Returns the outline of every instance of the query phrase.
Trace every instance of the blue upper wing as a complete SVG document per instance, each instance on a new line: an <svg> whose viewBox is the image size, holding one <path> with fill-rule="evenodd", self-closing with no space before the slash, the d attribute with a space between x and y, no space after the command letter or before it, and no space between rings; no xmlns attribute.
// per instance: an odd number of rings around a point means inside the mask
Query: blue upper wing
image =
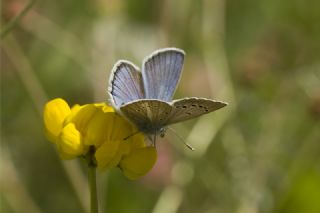
<svg viewBox="0 0 320 213"><path fill-rule="evenodd" d="M114 66L111 73L108 91L111 101L115 108L119 109L121 105L125 104L131 101L144 98L144 92L142 80L142 75L137 66L128 61L120 60Z"/></svg>
<svg viewBox="0 0 320 213"><path fill-rule="evenodd" d="M180 78L185 54L184 51L176 48L165 48L154 52L144 60L142 70L142 75L145 94L145 99L158 99L164 101L171 101L172 97L174 93Z"/></svg>

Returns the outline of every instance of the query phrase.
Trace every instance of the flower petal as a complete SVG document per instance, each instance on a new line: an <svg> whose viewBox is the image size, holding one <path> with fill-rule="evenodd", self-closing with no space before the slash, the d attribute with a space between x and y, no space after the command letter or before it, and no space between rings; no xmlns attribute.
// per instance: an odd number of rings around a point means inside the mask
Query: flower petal
<svg viewBox="0 0 320 213"><path fill-rule="evenodd" d="M131 150L137 149L140 148L146 147L145 141L145 137L143 133L138 133L128 139L129 141L130 139L130 146ZM136 131L138 130L133 130Z"/></svg>
<svg viewBox="0 0 320 213"><path fill-rule="evenodd" d="M82 133L83 139L85 145L94 145L97 147L101 145L105 140L110 140L111 134L113 134L114 120L115 113L113 109L105 104L88 104L86 105L72 108L71 114L66 120L75 124L77 129Z"/></svg>
<svg viewBox="0 0 320 213"><path fill-rule="evenodd" d="M131 139L125 140L120 140L119 143L118 148L116 152L113 156L108 159L108 163L107 166L101 166L103 165L99 163L100 160L96 160L98 161L98 167L101 169L106 168L104 167L111 168L116 167L119 163L121 159L125 156L129 155L133 150L144 147L146 146L144 142L144 138L143 134L138 134L136 135L131 137ZM105 149L110 149L110 145L108 148Z"/></svg>
<svg viewBox="0 0 320 213"><path fill-rule="evenodd" d="M137 149L129 155L125 157L121 160L120 165L119 165L123 172L126 177L133 180L138 178L144 175L149 171L151 170L156 161L157 157L156 149L153 147L145 147L147 148L143 148Z"/></svg>
<svg viewBox="0 0 320 213"><path fill-rule="evenodd" d="M94 104L94 105L99 108L104 112L115 112L115 111L112 107L107 105L108 104L102 103L98 103Z"/></svg>
<svg viewBox="0 0 320 213"><path fill-rule="evenodd" d="M68 122L70 122L74 123L77 129L78 130L79 130L84 136L87 130L87 126L89 122L97 111L97 108L92 104L87 104L80 107L75 107L74 111L69 115L71 116L67 118Z"/></svg>
<svg viewBox="0 0 320 213"><path fill-rule="evenodd" d="M112 131L112 136L111 134L110 140L122 140L127 137L133 134L137 131L133 126L133 125L126 120L122 117L116 113L114 113L115 118L113 123L114 127ZM131 138L130 136L129 140Z"/></svg>
<svg viewBox="0 0 320 213"><path fill-rule="evenodd" d="M114 125L113 122L114 118L114 114L113 112L105 113L100 109L96 109L98 110L93 114L91 119L90 120L87 125L87 128L85 133L84 144L87 145L93 145L97 148L105 141L110 137Z"/></svg>
<svg viewBox="0 0 320 213"><path fill-rule="evenodd" d="M74 157L79 157L71 154L66 153L62 150L61 146L57 145L58 153L61 159L64 160L70 160L76 158Z"/></svg>
<svg viewBox="0 0 320 213"><path fill-rule="evenodd" d="M119 147L116 153L112 159L110 160L109 165L110 169L112 167L116 167L119 163L123 156L126 155L130 154L131 146L130 142L126 140L121 140L119 144Z"/></svg>
<svg viewBox="0 0 320 213"><path fill-rule="evenodd" d="M58 139L58 137L61 131L64 120L70 112L70 108L68 104L62 99L61 98L57 98L47 103L44 108L44 113L43 113L45 128L47 135L48 139L52 142L56 143Z"/></svg>
<svg viewBox="0 0 320 213"><path fill-rule="evenodd" d="M85 154L86 149L85 151L83 144L82 143L82 137L80 132L78 131L73 123L68 123L63 129L61 133L60 138L61 139L58 144L60 149L58 150L68 155L75 156L75 157L81 155Z"/></svg>
<svg viewBox="0 0 320 213"><path fill-rule="evenodd" d="M64 125L68 124L68 123L72 122L72 121L77 113L81 110L80 109L84 107L86 105L82 106L81 106L77 104L73 106L72 105L71 111L67 117L66 117L64 121Z"/></svg>
<svg viewBox="0 0 320 213"><path fill-rule="evenodd" d="M121 141L106 141L98 148L97 149L95 153L95 156L97 163L99 169L107 168L111 168L116 166L119 163L120 159L118 160L117 161L115 157L119 148L119 145Z"/></svg>

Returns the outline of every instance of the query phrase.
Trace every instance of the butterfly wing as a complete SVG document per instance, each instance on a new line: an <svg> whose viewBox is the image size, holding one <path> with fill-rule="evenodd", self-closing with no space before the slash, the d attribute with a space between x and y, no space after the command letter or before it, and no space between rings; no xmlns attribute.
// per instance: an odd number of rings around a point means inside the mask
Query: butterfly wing
<svg viewBox="0 0 320 213"><path fill-rule="evenodd" d="M202 98L186 98L182 99L179 99L172 102L171 105L173 106L172 109L169 120L167 121L167 125L187 120L212 112L221 108L227 105L226 103L218 101Z"/></svg>
<svg viewBox="0 0 320 213"><path fill-rule="evenodd" d="M128 61L120 60L114 66L111 72L109 85L108 92L113 106L118 109L122 105L134 100L140 99L144 98L144 93L142 79L142 75L137 66Z"/></svg>
<svg viewBox="0 0 320 213"><path fill-rule="evenodd" d="M139 130L147 134L155 134L160 128L164 127L170 115L172 110L172 106L168 103L158 100L143 99L141 100L134 101L120 107L121 113L130 121L137 126Z"/></svg>
<svg viewBox="0 0 320 213"><path fill-rule="evenodd" d="M154 52L144 60L142 70L142 75L145 92L145 99L158 99L164 101L171 101L173 95L181 75L184 58L185 53L181 50L174 48L165 48Z"/></svg>

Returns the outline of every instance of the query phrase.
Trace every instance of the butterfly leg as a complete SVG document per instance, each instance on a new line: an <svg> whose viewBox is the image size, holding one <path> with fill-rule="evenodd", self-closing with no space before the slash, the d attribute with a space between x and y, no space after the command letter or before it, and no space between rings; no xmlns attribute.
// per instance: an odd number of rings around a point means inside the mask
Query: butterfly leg
<svg viewBox="0 0 320 213"><path fill-rule="evenodd" d="M123 139L124 140L126 140L135 135L139 133L141 131L137 131L135 132L134 132L128 136Z"/></svg>
<svg viewBox="0 0 320 213"><path fill-rule="evenodd" d="M152 143L155 148L156 146L156 140L157 134L155 134L153 135L153 139Z"/></svg>

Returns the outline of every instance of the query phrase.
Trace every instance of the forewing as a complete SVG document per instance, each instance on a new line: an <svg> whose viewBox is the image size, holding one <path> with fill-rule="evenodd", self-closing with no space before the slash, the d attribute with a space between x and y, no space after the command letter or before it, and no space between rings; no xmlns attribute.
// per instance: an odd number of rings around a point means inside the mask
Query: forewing
<svg viewBox="0 0 320 213"><path fill-rule="evenodd" d="M183 98L185 99L181 99L173 101L172 104L173 108L171 112L169 120L168 119L167 124L171 124L187 120L212 112L221 108L227 105L226 103L218 101L202 98Z"/></svg>
<svg viewBox="0 0 320 213"><path fill-rule="evenodd" d="M122 105L134 100L140 99L144 98L144 93L142 79L142 75L138 68L135 65L128 61L120 60L114 66L111 73L108 91L112 104L118 109Z"/></svg>
<svg viewBox="0 0 320 213"><path fill-rule="evenodd" d="M142 69L143 85L144 83L145 95L146 99L157 99L165 101L171 101L172 97L174 93L181 75L182 68L184 59L184 51L174 48L164 48L166 49L161 49L153 53L144 60Z"/></svg>
<svg viewBox="0 0 320 213"><path fill-rule="evenodd" d="M136 125L139 130L145 133L154 133L154 131L164 126L169 117L171 113L172 107L171 105L165 102L158 100L152 100L144 99L140 100L134 101L120 107L120 110L123 115L134 124Z"/></svg>

